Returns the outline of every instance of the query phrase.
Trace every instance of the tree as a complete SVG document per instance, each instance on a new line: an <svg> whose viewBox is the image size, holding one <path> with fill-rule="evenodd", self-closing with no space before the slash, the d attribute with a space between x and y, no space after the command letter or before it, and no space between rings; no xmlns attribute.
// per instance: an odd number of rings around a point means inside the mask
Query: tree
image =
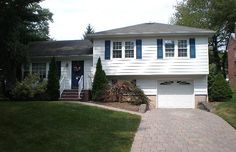
<svg viewBox="0 0 236 152"><path fill-rule="evenodd" d="M89 34L93 34L95 32L93 28L89 23L88 25L85 32L84 31L83 38L85 40L89 40L88 35Z"/></svg>
<svg viewBox="0 0 236 152"><path fill-rule="evenodd" d="M218 73L218 74L214 76L214 80L212 84L209 88L209 96L210 100L217 101L224 101L228 99L232 98L232 91L229 85L226 81L221 73Z"/></svg>
<svg viewBox="0 0 236 152"><path fill-rule="evenodd" d="M49 40L48 33L48 22L52 20L52 13L47 9L42 9L38 3L42 0L1 0L0 3L0 48L1 52L0 61L0 67L3 72L4 79L6 79L7 84L6 89L10 90L14 87L16 80L17 74L22 72L17 72L20 68L21 64L27 61L27 54L26 50L28 42L39 40Z"/></svg>
<svg viewBox="0 0 236 152"><path fill-rule="evenodd" d="M100 101L104 92L108 82L106 76L105 72L102 68L101 60L100 57L99 57L97 62L95 75L94 78L92 88L92 99L95 100Z"/></svg>
<svg viewBox="0 0 236 152"><path fill-rule="evenodd" d="M57 73L58 73L57 71L57 67L55 59L55 58L54 56L51 60L49 69L48 78L47 88L46 92L49 98L49 100L55 101L56 99L57 101L60 95L59 89L60 89L59 83L59 79Z"/></svg>

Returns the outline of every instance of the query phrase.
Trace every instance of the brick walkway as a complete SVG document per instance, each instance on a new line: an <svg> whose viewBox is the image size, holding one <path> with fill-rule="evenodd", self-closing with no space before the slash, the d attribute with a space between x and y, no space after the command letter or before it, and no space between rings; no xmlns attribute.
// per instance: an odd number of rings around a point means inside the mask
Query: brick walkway
<svg viewBox="0 0 236 152"><path fill-rule="evenodd" d="M132 147L132 152L236 152L236 130L233 128L221 118L211 113L199 110L187 109L159 109L157 110L153 110L148 112L143 115L141 123L135 137Z"/></svg>

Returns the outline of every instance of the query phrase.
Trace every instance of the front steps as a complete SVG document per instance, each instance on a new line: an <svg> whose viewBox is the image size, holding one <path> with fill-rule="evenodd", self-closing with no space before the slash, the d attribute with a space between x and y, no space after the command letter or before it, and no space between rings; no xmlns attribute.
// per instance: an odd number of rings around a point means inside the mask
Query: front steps
<svg viewBox="0 0 236 152"><path fill-rule="evenodd" d="M61 96L60 99L62 101L78 101L82 100L84 95L84 91L82 90L80 94L80 98L78 94L78 89L72 89L70 90L65 90L63 91Z"/></svg>

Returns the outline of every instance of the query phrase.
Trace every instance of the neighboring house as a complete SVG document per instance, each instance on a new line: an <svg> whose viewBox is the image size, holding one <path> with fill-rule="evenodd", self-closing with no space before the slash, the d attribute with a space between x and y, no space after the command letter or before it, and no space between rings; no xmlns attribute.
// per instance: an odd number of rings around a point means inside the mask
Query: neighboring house
<svg viewBox="0 0 236 152"><path fill-rule="evenodd" d="M151 100L151 106L159 108L195 108L198 101L207 101L208 96L207 89L207 75L209 74L208 57L208 37L214 33L213 31L201 29L165 24L152 23L147 23L100 32L89 35L93 42L93 44L87 41L63 41L41 42L32 44L29 49L31 53L31 64L26 68L30 70L23 72L42 73L43 78L47 76L49 57L55 56L58 61L61 78L61 92L65 89L77 89L81 84L77 85L82 74L84 79L80 83L84 82L83 90L86 92L91 89L92 80L95 72L97 60L100 56L102 62L103 68L110 80L122 79L123 80L130 80L136 83Z"/></svg>
<svg viewBox="0 0 236 152"><path fill-rule="evenodd" d="M234 33L232 33L228 43L227 49L228 51L228 73L229 83L232 88L236 89L236 25L235 23L235 28Z"/></svg>

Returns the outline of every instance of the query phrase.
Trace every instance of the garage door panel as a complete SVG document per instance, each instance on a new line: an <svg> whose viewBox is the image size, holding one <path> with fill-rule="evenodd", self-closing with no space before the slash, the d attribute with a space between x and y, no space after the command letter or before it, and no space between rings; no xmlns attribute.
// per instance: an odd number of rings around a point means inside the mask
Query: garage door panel
<svg viewBox="0 0 236 152"><path fill-rule="evenodd" d="M190 84L184 85L177 83L173 81L174 82L168 85L158 85L158 107L161 108L194 108L195 104L194 103L193 85L191 81Z"/></svg>

